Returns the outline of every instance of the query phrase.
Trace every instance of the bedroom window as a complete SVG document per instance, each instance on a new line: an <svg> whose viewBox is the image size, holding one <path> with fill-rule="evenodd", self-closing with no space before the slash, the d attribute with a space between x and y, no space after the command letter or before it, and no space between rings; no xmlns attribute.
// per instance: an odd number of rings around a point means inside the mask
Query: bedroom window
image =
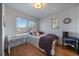
<svg viewBox="0 0 79 59"><path fill-rule="evenodd" d="M27 33L29 31L30 32L31 31L35 31L35 22L27 19L21 18L16 18L16 34L20 34Z"/></svg>
<svg viewBox="0 0 79 59"><path fill-rule="evenodd" d="M34 32L35 30L35 22L30 20L28 22L28 31L30 32Z"/></svg>

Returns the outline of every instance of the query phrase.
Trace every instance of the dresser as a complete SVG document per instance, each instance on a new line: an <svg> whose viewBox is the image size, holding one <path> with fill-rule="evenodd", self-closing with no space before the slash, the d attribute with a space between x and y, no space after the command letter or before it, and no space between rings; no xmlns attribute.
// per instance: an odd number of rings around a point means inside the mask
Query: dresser
<svg viewBox="0 0 79 59"><path fill-rule="evenodd" d="M77 52L79 55L79 38L78 37L70 36L69 37L69 32L63 32L62 37L62 47L63 49L65 45L69 45L74 48Z"/></svg>

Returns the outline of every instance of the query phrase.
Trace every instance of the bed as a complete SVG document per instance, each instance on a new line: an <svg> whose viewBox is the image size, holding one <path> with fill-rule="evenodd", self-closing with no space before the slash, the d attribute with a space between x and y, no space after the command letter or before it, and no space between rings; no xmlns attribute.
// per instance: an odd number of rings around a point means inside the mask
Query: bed
<svg viewBox="0 0 79 59"><path fill-rule="evenodd" d="M40 38L41 38L49 34L42 34L38 36L30 35L29 33L27 42L33 45L39 49L44 52L47 52L45 50L39 47L40 45L39 46ZM54 55L55 53L55 44L57 41L57 40L56 38L53 42L52 40L52 44L51 55Z"/></svg>

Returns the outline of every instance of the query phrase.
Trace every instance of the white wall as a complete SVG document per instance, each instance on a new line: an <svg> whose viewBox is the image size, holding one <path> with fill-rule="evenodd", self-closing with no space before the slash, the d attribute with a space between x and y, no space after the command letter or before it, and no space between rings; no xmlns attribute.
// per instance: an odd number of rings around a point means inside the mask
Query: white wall
<svg viewBox="0 0 79 59"><path fill-rule="evenodd" d="M2 42L3 44L2 39L2 4L0 2L0 56L2 56L3 51L2 48L3 50Z"/></svg>
<svg viewBox="0 0 79 59"><path fill-rule="evenodd" d="M26 19L30 18L34 21L36 22L37 26L37 31L38 29L38 20L35 18L31 17L26 14L23 13L11 8L7 7L6 6L5 13L5 17L6 29L6 35L15 35L16 33L16 17L19 17L26 18Z"/></svg>
<svg viewBox="0 0 79 59"><path fill-rule="evenodd" d="M74 36L78 36L79 36L79 35L77 35L77 32L79 34L79 30L78 32L79 28L79 25L78 27L79 23L79 17L78 19L79 15L78 12L79 10L77 6L75 7L61 11L57 13L53 14L50 15L41 19L40 19L39 23L40 21L40 31L42 31L46 33L49 33L58 35L60 38L59 42L61 45L62 41L62 31L68 31L74 33L76 33L72 35ZM51 29L51 18L55 18L54 17L58 19L59 20L58 24L59 22L59 27L61 28L57 29ZM63 23L63 19L68 18L68 17L71 18L72 22L69 24L65 24Z"/></svg>
<svg viewBox="0 0 79 59"><path fill-rule="evenodd" d="M78 34L79 32L79 5L78 7ZM78 37L79 37L79 36L78 35Z"/></svg>
<svg viewBox="0 0 79 59"><path fill-rule="evenodd" d="M4 24L5 16L5 4L2 4L2 54L4 57L5 53L4 46L5 42L4 44L5 40L5 28Z"/></svg>

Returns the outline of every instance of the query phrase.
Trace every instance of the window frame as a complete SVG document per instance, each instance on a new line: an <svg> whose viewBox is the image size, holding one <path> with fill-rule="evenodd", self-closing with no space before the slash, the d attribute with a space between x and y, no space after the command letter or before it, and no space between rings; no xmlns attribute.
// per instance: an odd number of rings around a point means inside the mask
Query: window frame
<svg viewBox="0 0 79 59"><path fill-rule="evenodd" d="M17 20L17 18L19 18L27 20L27 32L25 33L30 32L28 27L29 23L29 21L33 21L34 23L34 31L36 31L36 22L30 19L26 18L20 17L16 17L16 22ZM16 34L24 34L24 32L22 33L17 33L17 21L16 24Z"/></svg>

